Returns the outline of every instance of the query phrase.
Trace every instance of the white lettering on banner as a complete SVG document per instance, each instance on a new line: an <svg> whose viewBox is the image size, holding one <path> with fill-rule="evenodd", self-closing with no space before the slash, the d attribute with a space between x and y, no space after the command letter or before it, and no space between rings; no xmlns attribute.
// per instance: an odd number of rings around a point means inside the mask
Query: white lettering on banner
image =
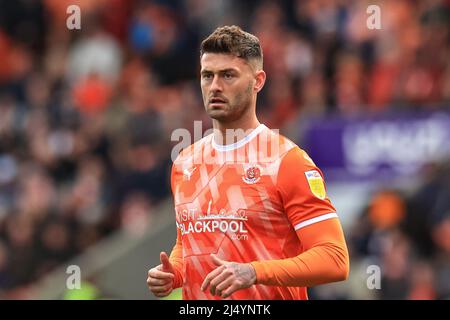
<svg viewBox="0 0 450 320"><path fill-rule="evenodd" d="M343 149L347 170L357 174L367 174L374 173L380 165L387 165L397 172L403 174L412 173L431 161L439 161L444 157L450 155L449 133L450 121L448 117L438 115L428 119L397 122L393 120L387 121L361 123L357 125L351 125L343 131Z"/></svg>

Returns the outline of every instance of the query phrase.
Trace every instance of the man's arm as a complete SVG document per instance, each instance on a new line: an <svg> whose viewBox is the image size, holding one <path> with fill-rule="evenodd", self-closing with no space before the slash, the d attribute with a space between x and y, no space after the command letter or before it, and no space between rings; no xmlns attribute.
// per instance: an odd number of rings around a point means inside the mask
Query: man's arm
<svg viewBox="0 0 450 320"><path fill-rule="evenodd" d="M297 231L305 251L295 257L275 260L257 261L249 263L240 263L224 261L212 254L212 260L218 266L205 279L201 287L203 291L209 287L212 295L216 295L226 298L236 291L257 284L280 286L312 286L332 282L346 280L349 273L349 256L341 226L338 219L329 219L305 227Z"/></svg>
<svg viewBox="0 0 450 320"><path fill-rule="evenodd" d="M284 286L312 286L330 282L341 281L347 279L349 272L349 256L342 229L338 219L334 218L316 223L297 230L297 234L302 244L305 251L297 256L292 258L276 260L255 261L250 264L255 268L256 275L256 284Z"/></svg>
<svg viewBox="0 0 450 320"><path fill-rule="evenodd" d="M295 229L302 248L300 255L288 259L256 262L252 263L257 275L257 283L288 286L309 286L343 280L348 277L349 269L349 256L342 228L333 205L326 194L326 188L322 173L307 154L298 147L294 147L283 157L279 170L277 180L277 188L282 201L287 218Z"/></svg>
<svg viewBox="0 0 450 320"><path fill-rule="evenodd" d="M182 286L183 284L183 253L182 242L181 237L181 233L179 229L177 229L177 236L176 243L173 248L171 252L169 260L173 266L175 278L174 279L173 288L177 288Z"/></svg>
<svg viewBox="0 0 450 320"><path fill-rule="evenodd" d="M183 256L182 237L181 232L179 228L177 228L177 235L176 242L172 250L170 255L169 260L173 267L174 271L175 278L174 279L173 288L180 288L183 284ZM171 181L171 188L172 194L174 197L176 192L175 183L175 176L176 168L175 161L172 166L170 179Z"/></svg>

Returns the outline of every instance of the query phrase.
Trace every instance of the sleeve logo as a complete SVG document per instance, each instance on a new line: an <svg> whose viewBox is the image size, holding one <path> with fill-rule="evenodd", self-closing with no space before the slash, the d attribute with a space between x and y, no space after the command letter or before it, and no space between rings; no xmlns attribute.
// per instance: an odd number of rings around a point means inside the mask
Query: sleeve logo
<svg viewBox="0 0 450 320"><path fill-rule="evenodd" d="M323 179L319 172L316 170L306 171L305 173L311 192L317 197L323 200L326 196L326 193Z"/></svg>

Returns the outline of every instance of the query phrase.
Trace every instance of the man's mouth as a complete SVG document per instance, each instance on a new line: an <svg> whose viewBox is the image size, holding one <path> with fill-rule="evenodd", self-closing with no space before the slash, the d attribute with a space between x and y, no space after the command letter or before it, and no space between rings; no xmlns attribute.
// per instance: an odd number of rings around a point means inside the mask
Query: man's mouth
<svg viewBox="0 0 450 320"><path fill-rule="evenodd" d="M213 97L215 98L211 98L209 101L209 103L210 105L215 104L222 104L226 103L226 100L221 98Z"/></svg>

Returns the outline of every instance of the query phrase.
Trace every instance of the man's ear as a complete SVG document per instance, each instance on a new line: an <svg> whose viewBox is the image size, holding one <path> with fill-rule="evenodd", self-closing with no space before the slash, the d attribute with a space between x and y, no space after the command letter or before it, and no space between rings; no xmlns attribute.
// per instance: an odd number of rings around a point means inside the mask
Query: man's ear
<svg viewBox="0 0 450 320"><path fill-rule="evenodd" d="M255 77L255 82L254 89L257 93L262 90L266 80L266 73L262 70L260 70L256 72Z"/></svg>

